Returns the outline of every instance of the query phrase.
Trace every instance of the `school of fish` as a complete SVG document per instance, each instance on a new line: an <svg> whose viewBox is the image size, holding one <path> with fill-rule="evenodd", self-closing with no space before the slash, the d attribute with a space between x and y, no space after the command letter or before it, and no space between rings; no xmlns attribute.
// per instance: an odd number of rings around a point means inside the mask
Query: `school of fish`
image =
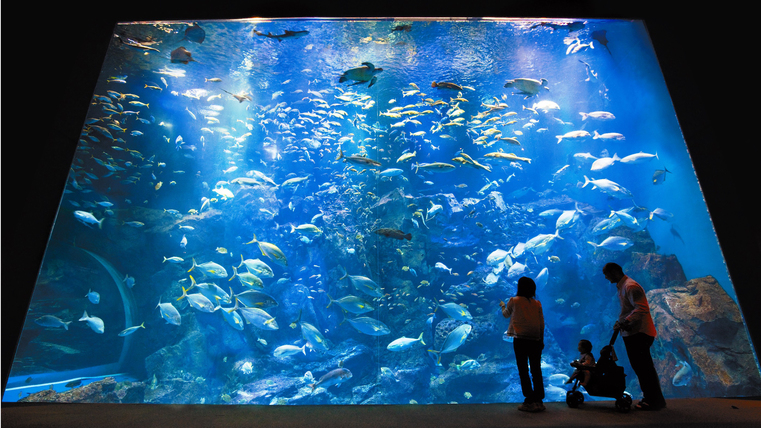
<svg viewBox="0 0 761 428"><path fill-rule="evenodd" d="M411 81L397 88L386 83L393 71L379 59L343 64L343 71L320 77L307 67L266 86L230 73L209 74L201 45L214 42L214 32L204 31L205 23L172 24L170 28L182 41L140 40L122 36L122 49L151 57L151 70L137 75L113 75L98 84L67 181L63 205L88 233L126 227L142 233L153 227L135 208L152 206L175 225L164 235L176 245L174 254L144 254L163 267L179 264L182 273L155 304L156 312L141 317L160 317L168 326L180 326L189 310L221 316L232 329L274 332L298 328L302 339L266 350L280 359L330 350L333 330L347 328L369 336L382 336L388 352L426 351L437 366L470 338L473 317L494 310L478 286L532 275L541 290L552 278L553 265L560 261L552 248L565 240L587 244L594 251L627 251L635 242L616 233L620 230L642 231L653 221L670 221L670 212L636 205L637 195L606 177L606 171L657 161L658 154L643 153L627 145L625 136L614 131L618 112L578 111L573 122L560 120L556 114L575 107L552 100L554 83L540 76L502 75L502 91L492 92L456 81ZM327 240L355 259L383 245L393 247L397 270L430 291L428 297L415 297L415 335L407 337L380 319L386 311L407 311L409 292L382 279L385 267L356 264L344 269L339 259L304 264L303 248L326 245ZM268 290L284 281L308 284L308 296L317 311L338 311L346 322L329 328L301 313L277 316L281 308ZM200 248L199 234L209 213L247 209L256 226L239 232L239 239ZM534 211L522 205L522 197L561 187L564 182L573 189L630 205L625 208L580 203ZM292 44L312 50L311 32L292 28L278 34L273 25L251 23L249 42L271 51ZM98 334L152 334L141 319L138 325L111 327L95 315L102 299L95 289L83 297L91 303L80 319ZM550 165L554 172L541 183L526 184L521 178L543 163L540 151L573 145L568 164ZM375 209L391 189L398 189L409 203L403 222L388 225ZM468 227L486 232L489 240L461 250L459 259L435 256L441 250L458 246L436 233L445 229L461 237L470 235ZM519 213L532 230L547 229L520 240L496 227L496 216ZM438 346L423 337L432 313L459 321ZM420 273L403 262L418 240L429 240L432 269ZM363 36L357 45L383 45L415 36L415 24L410 29ZM444 289L442 277L471 282L478 303L458 303L463 293ZM469 211L462 226L451 220L451 211L438 192L453 193ZM310 385L312 390L352 380L352 373L339 367ZM577 38L565 41L566 56L591 52L596 42ZM36 321L41 327L69 329L69 322L48 314ZM463 174L485 185L480 190L463 185L439 184ZM490 268L482 275L451 268L466 260ZM137 268L123 279L136 294L147 285L135 280ZM670 172L665 167L654 171L653 185L662 185ZM585 56L577 67L597 79L589 63L595 58ZM585 153L585 145L603 142L612 149ZM480 363L470 360L456 369L473 370ZM478 204L489 203L492 209L479 211ZM583 225L595 213L596 224ZM262 202L277 199L276 207Z"/></svg>

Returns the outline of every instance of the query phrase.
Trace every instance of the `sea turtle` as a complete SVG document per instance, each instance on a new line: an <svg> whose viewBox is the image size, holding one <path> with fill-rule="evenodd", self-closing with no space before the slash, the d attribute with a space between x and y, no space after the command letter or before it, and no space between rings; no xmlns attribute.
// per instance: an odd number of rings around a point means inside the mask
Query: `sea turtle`
<svg viewBox="0 0 761 428"><path fill-rule="evenodd" d="M371 63L367 62L363 62L361 67L350 69L344 72L339 79L339 84L348 80L353 80L357 82L350 84L353 85L369 82L368 87L371 87L377 80L377 76L374 75L384 70L381 68L377 68Z"/></svg>
<svg viewBox="0 0 761 428"><path fill-rule="evenodd" d="M524 78L515 78L507 81L504 86L506 89L511 87L517 89L521 94L525 94L527 99L538 94L542 88L549 90L547 86L548 81L543 78L539 80Z"/></svg>

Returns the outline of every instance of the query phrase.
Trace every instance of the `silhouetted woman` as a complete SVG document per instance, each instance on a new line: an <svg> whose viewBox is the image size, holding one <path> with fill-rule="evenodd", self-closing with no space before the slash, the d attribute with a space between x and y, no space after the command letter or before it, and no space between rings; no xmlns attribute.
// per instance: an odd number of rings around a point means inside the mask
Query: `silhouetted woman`
<svg viewBox="0 0 761 428"><path fill-rule="evenodd" d="M531 278L521 277L518 282L517 292L515 297L510 298L507 304L500 302L503 316L510 319L507 335L513 338L514 351L521 384L522 392L525 398L518 410L533 412L540 412L546 409L542 402L545 395L541 367L541 356L544 345L544 321L541 303L535 299L536 284Z"/></svg>

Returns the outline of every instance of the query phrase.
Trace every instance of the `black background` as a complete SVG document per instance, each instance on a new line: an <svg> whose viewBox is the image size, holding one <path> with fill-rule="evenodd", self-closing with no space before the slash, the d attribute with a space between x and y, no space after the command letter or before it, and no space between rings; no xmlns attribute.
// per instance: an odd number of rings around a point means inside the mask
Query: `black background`
<svg viewBox="0 0 761 428"><path fill-rule="evenodd" d="M760 300L755 269L761 262L761 205L759 201L759 118L756 57L758 50L751 13L736 1L707 4L698 2L554 1L443 2L345 1L340 4L303 0L272 2L195 2L191 5L174 2L143 1L65 2L6 2L2 19L2 150L2 253L0 288L2 303L2 372L4 389L15 348L84 119L113 30L117 22L265 17L538 17L641 19L647 26L663 72L747 322L756 346L761 346L761 315L755 306Z"/></svg>

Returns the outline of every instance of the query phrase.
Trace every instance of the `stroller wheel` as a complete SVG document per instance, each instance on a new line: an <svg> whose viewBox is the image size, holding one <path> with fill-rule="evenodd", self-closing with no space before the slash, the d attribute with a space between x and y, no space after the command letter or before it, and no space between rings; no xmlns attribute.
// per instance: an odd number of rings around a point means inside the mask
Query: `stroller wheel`
<svg viewBox="0 0 761 428"><path fill-rule="evenodd" d="M615 406L617 411L624 413L626 413L630 411L632 402L630 397L628 397L624 396L624 397L616 399Z"/></svg>
<svg viewBox="0 0 761 428"><path fill-rule="evenodd" d="M572 408L576 408L584 402L584 397L582 393L578 391L568 391L566 395L566 402L568 406Z"/></svg>
<svg viewBox="0 0 761 428"><path fill-rule="evenodd" d="M632 397L629 393L625 392L623 394L623 399L627 402L629 406L631 406L633 402Z"/></svg>

